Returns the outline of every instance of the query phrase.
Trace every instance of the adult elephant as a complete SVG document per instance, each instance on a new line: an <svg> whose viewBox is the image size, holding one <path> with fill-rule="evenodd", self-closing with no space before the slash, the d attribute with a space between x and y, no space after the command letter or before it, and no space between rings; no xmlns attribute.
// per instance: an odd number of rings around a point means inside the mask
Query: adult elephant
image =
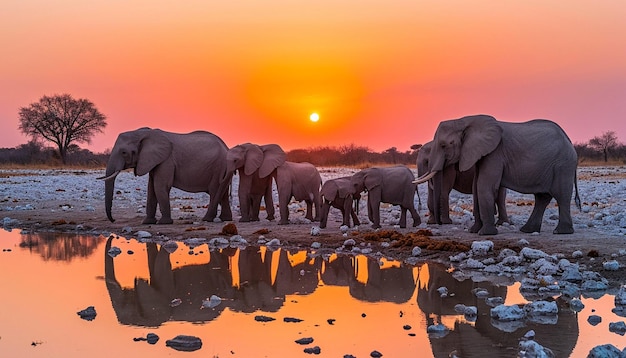
<svg viewBox="0 0 626 358"><path fill-rule="evenodd" d="M322 203L321 205L320 228L325 228L327 225L327 220L331 206L340 210L343 218L342 225L350 226L350 219L351 217L355 226L360 225L360 222L356 213L352 208L353 202L358 209L360 194L356 194L352 192L351 177L348 176L326 180L323 184L320 193Z"/></svg>
<svg viewBox="0 0 626 358"><path fill-rule="evenodd" d="M488 115L475 115L452 120L443 121L439 125L433 139L434 144L430 156L430 172L415 182L424 182L435 176L433 191L436 198L442 190L439 184L444 181L440 177L447 166L458 163L460 171L466 171L475 166L474 201L478 205L475 211L475 222L470 231L485 235L497 234L494 215L495 205L498 189L502 186L522 193L535 194L535 205L528 220L520 231L529 233L540 231L544 212L552 198L556 199L559 210L559 222L553 232L557 234L569 234L574 232L570 208L573 187L576 187L575 201L580 209L580 203L576 181L577 156L571 141L563 130L553 121L537 119L522 123L501 122Z"/></svg>
<svg viewBox="0 0 626 358"><path fill-rule="evenodd" d="M464 194L472 194L473 188L473 182L475 175L475 168L473 165L468 171L460 171L457 163L444 167L441 174L437 179L442 181L436 185L442 190L439 190L439 195L435 196L433 189L435 186L434 179L430 179L428 183L428 195L427 204L429 212L428 224L452 224L449 214L449 196L452 189ZM430 172L431 154L433 142L431 141L422 146L418 152L416 163L418 176L422 176ZM505 222L510 222L506 210L506 187L500 187L498 191L497 200L496 204L498 213L498 220L496 225L500 225Z"/></svg>
<svg viewBox="0 0 626 358"><path fill-rule="evenodd" d="M297 163L285 161L286 154L279 145L273 144L259 146L255 144L247 143L231 148L227 153L227 173L232 174L235 170L239 170L240 178L238 193L240 202L242 221L253 220L258 220L261 198L264 198L268 212L268 219L272 220L274 216L273 199L271 189L272 178L275 178L278 192L280 212L281 219L278 224L289 224L289 203L292 197L299 201L305 200L307 204L306 218L312 221L319 219L321 177L315 166L309 163ZM312 213L313 206L315 206L315 218Z"/></svg>
<svg viewBox="0 0 626 358"><path fill-rule="evenodd" d="M401 212L399 224L401 228L406 228L406 214L408 210L411 214L413 219L413 226L419 225L421 221L414 205L414 198L416 191L416 185L412 183L415 178L411 170L404 166L396 166L394 167L375 167L364 169L354 174L351 178L351 182L353 193L359 194L363 191L368 191L368 218L372 223L372 228L380 228L380 203L382 202L401 206Z"/></svg>
<svg viewBox="0 0 626 358"><path fill-rule="evenodd" d="M119 134L108 160L105 177L101 178L105 180L105 206L107 217L113 222L111 211L115 179L122 169L134 168L135 176L141 176L149 173L146 208L146 216L142 224L172 224L169 196L172 187L189 192L206 192L210 195L207 213L202 220L211 221L217 216L218 204L222 206L220 216L222 221L233 220L228 197L229 181L222 180L226 175L226 155L228 148L218 136L205 131L197 131L186 134L173 133L151 128L142 128ZM157 203L160 209L161 217L157 222L156 215Z"/></svg>
<svg viewBox="0 0 626 358"><path fill-rule="evenodd" d="M239 175L239 182L238 193L240 208L241 222L259 221L260 203L264 197L268 221L274 220L275 214L272 191L272 180L275 169L285 163L286 153L277 144L272 144L260 146L252 143L244 143L229 149L226 156L227 168L228 175L232 175L233 171L238 171Z"/></svg>

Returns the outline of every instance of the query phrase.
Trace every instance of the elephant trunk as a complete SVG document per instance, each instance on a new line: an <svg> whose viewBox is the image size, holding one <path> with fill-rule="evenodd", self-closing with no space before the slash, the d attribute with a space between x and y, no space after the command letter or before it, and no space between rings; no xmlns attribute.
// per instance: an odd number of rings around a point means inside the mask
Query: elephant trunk
<svg viewBox="0 0 626 358"><path fill-rule="evenodd" d="M441 197L442 191L443 175L442 171L436 172L432 181L433 183L433 192L434 200L432 201L433 205L433 211L435 222L438 224L442 224L441 215L441 206L442 208L441 201L444 199Z"/></svg>
<svg viewBox="0 0 626 358"><path fill-rule="evenodd" d="M114 191L114 186L116 177L124 167L123 161L118 161L111 155L107 164L106 173L104 177L99 178L105 180L105 209L107 217L111 222L115 221L112 216L111 210Z"/></svg>

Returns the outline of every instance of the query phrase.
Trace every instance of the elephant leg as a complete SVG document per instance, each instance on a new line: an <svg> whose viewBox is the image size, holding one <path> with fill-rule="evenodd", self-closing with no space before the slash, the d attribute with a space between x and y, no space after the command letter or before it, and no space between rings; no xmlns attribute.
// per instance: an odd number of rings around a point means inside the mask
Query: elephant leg
<svg viewBox="0 0 626 358"><path fill-rule="evenodd" d="M403 206L401 206L400 211L400 219L399 224L400 228L406 228L406 224L407 208Z"/></svg>
<svg viewBox="0 0 626 358"><path fill-rule="evenodd" d="M275 210L273 200L273 194L271 182L270 181L270 185L267 186L264 196L265 208L267 215L266 219L272 222L275 218Z"/></svg>
<svg viewBox="0 0 626 358"><path fill-rule="evenodd" d="M227 191L220 200L221 211L220 214L220 218L223 222L226 221L232 221L232 212L229 199L229 194Z"/></svg>
<svg viewBox="0 0 626 358"><path fill-rule="evenodd" d="M157 221L156 218L157 201L156 196L154 189L154 180L151 172L149 176L147 192L146 211L146 218L142 222L142 224L156 224Z"/></svg>
<svg viewBox="0 0 626 358"><path fill-rule="evenodd" d="M326 228L327 224L327 220L330 208L330 203L329 203L325 200L323 204L322 205L320 223L320 228Z"/></svg>
<svg viewBox="0 0 626 358"><path fill-rule="evenodd" d="M311 221L314 221L313 214L312 215L313 207L313 202L310 200L305 200L306 206L307 204L307 209L306 213L305 218Z"/></svg>
<svg viewBox="0 0 626 358"><path fill-rule="evenodd" d="M250 214L251 200L249 196L250 195L241 195L239 196L240 206L240 213L241 217L239 221L242 222L250 222Z"/></svg>
<svg viewBox="0 0 626 358"><path fill-rule="evenodd" d="M279 210L281 218L280 217L279 225L284 225L289 224L289 202L291 198L291 193L287 194L288 193L281 193L279 190Z"/></svg>
<svg viewBox="0 0 626 358"><path fill-rule="evenodd" d="M496 203L498 215L498 220L495 225L501 225L506 222L509 223L511 222L508 216L506 208L506 196L507 188L503 187L499 187L498 194Z"/></svg>
<svg viewBox="0 0 626 358"><path fill-rule="evenodd" d="M480 207L477 192L477 182L478 181L474 180L472 192L473 200L474 223L471 228L470 226L469 232L472 233L478 233L482 227L483 225L480 214Z"/></svg>
<svg viewBox="0 0 626 358"><path fill-rule="evenodd" d="M559 213L559 221L556 227L553 232L555 234L570 234L574 233L573 223L571 215L570 207L571 199L571 189L562 193L555 197L558 205ZM570 184L570 188L574 185Z"/></svg>
<svg viewBox="0 0 626 358"><path fill-rule="evenodd" d="M262 196L260 195L254 195L251 197L250 214L250 221L260 221L259 215Z"/></svg>
<svg viewBox="0 0 626 358"><path fill-rule="evenodd" d="M479 221L482 225L478 232L479 235L496 235L498 231L495 225L495 192L490 187L479 192L479 196L478 200L479 204L478 211L480 215L480 219L476 219L475 226Z"/></svg>
<svg viewBox="0 0 626 358"><path fill-rule="evenodd" d="M436 219L434 213L434 205L433 201L434 199L434 193L431 184L430 180L428 183L428 190L427 205L429 213L429 217L427 223L430 224L437 224Z"/></svg>
<svg viewBox="0 0 626 358"><path fill-rule="evenodd" d="M540 232L541 227L544 213L547 206L550 202L552 198L551 194L545 193L534 193L535 199L535 204L532 212L528 220L524 226L519 230L526 233Z"/></svg>
<svg viewBox="0 0 626 358"><path fill-rule="evenodd" d="M154 185L156 199L158 203L160 210L161 214L161 218L157 222L157 224L172 224L171 211L169 199L169 194L171 187L170 183L159 180L155 180Z"/></svg>
<svg viewBox="0 0 626 358"><path fill-rule="evenodd" d="M421 219L418 212L416 210L412 204L408 209L408 210L411 214L413 221L413 227L415 227L421 224Z"/></svg>
<svg viewBox="0 0 626 358"><path fill-rule="evenodd" d="M374 229L381 228L380 221L380 213L381 191L378 187L374 190L370 190L368 193L368 212L370 220Z"/></svg>
<svg viewBox="0 0 626 358"><path fill-rule="evenodd" d="M359 226L361 224L355 211L350 208L349 211L352 218L352 219L354 226ZM349 223L348 221L348 226L350 226Z"/></svg>

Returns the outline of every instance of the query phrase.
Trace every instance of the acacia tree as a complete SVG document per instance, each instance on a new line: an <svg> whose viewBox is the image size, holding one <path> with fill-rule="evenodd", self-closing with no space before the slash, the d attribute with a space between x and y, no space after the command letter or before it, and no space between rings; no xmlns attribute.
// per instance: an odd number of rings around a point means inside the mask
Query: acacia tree
<svg viewBox="0 0 626 358"><path fill-rule="evenodd" d="M62 163L66 165L66 158L68 149L72 143L90 143L93 136L98 132L102 133L107 124L105 115L99 112L93 103L86 99L75 99L68 94L49 96L43 96L39 101L19 109L20 130L26 135L35 139L42 138L55 144L58 150Z"/></svg>
<svg viewBox="0 0 626 358"><path fill-rule="evenodd" d="M595 150L602 152L604 157L604 161L608 163L608 153L614 150L618 147L619 143L618 142L616 133L613 131L608 131L599 136L593 137L589 142L589 146Z"/></svg>

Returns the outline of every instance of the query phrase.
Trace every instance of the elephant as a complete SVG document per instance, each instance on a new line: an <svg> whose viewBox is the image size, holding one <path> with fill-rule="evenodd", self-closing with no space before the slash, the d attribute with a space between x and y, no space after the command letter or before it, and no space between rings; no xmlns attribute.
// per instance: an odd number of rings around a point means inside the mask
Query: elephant
<svg viewBox="0 0 626 358"><path fill-rule="evenodd" d="M235 171L239 171L239 182L238 193L241 216L240 222L259 221L260 202L264 198L267 215L267 219L271 221L274 220L275 211L274 207L272 191L272 178L276 168L285 162L286 154L278 145L272 144L260 146L252 143L244 143L229 149L226 156L227 166L227 173L231 174Z"/></svg>
<svg viewBox="0 0 626 358"><path fill-rule="evenodd" d="M312 221L318 221L319 219L321 177L316 167L309 163L298 163L286 161L286 154L278 144L260 145L247 143L231 148L227 153L227 174L238 170L240 174L239 195L242 219L257 220L261 198L264 197L269 220L273 219L274 214L273 201L271 190L271 179L275 179L278 192L280 212L281 217L279 224L289 224L289 202L293 196L298 201L306 200L307 204L306 218ZM312 213L313 206L315 206L315 218Z"/></svg>
<svg viewBox="0 0 626 358"><path fill-rule="evenodd" d="M430 180L428 186L428 196L427 203L429 214L428 224L452 224L449 214L449 196L452 189L464 194L472 194L472 190L475 173L475 166L463 172L458 169L458 163L452 165L446 166L443 170L441 178L442 182L440 185L441 189L439 197L435 197L433 190L434 185L432 183L434 179ZM429 172L430 155L432 150L433 142L431 141L422 146L418 152L416 163L418 176L421 176ZM505 222L510 222L506 209L506 188L500 187L498 192L496 206L497 204L498 220L496 225L500 225ZM434 208L434 201L437 200L440 209L435 213Z"/></svg>
<svg viewBox="0 0 626 358"><path fill-rule="evenodd" d="M443 189L439 184L444 182L439 178L447 166L458 163L460 171L464 172L475 166L475 171L473 197L475 205L475 222L469 231L481 235L494 235L498 233L495 223L495 203L499 187L504 187L524 194L534 194L535 204L529 219L520 229L524 233L540 232L544 212L552 197L556 199L559 211L559 221L553 232L557 234L570 234L574 232L570 209L573 187L575 187L575 202L580 210L580 203L576 178L577 162L577 155L570 139L559 125L552 121L543 119L537 119L521 123L499 121L488 115L475 115L440 122L435 133L430 158L430 172L414 182L419 183L435 177L433 190L436 198ZM434 201L435 212L438 212L438 202Z"/></svg>
<svg viewBox="0 0 626 358"><path fill-rule="evenodd" d="M281 217L279 224L289 224L289 203L292 197L297 201L305 201L307 205L306 218L311 221L319 221L321 204L320 193L320 188L322 184L321 176L318 170L313 164L306 162L299 163L287 161L277 168L276 180L279 198L279 204ZM313 207L315 211L315 217L312 213Z"/></svg>
<svg viewBox="0 0 626 358"><path fill-rule="evenodd" d="M132 131L124 132L119 135L112 150L107 164L105 176L99 179L105 179L105 208L108 219L113 222L111 211L115 178L123 170L133 167L135 176L141 176L149 173L146 208L146 216L142 224L172 224L169 195L172 186L188 192L206 192L210 195L207 213L202 220L213 221L217 215L218 203L221 207L220 219L229 222L232 218L228 194L230 182L222 179L226 177L226 155L228 147L217 135L204 131L197 131L185 134L173 133L145 127ZM157 203L160 208L161 217L157 222L156 217Z"/></svg>
<svg viewBox="0 0 626 358"><path fill-rule="evenodd" d="M374 167L364 169L354 174L351 178L351 182L353 193L360 193L366 190L368 193L368 218L372 223L372 228L380 228L380 203L383 202L401 206L401 211L400 220L399 224L401 228L406 228L406 214L407 210L411 213L413 220L413 226L419 225L421 221L414 205L414 198L417 187L413 182L414 176L410 169L405 166L397 166L393 167Z"/></svg>
<svg viewBox="0 0 626 358"><path fill-rule="evenodd" d="M360 197L359 193L355 194L352 192L352 188L349 175L348 177L343 177L330 179L323 183L320 193L322 202L321 207L320 228L325 228L327 224L328 215L331 207L337 208L341 211L343 218L342 225L350 226L350 219L351 217L355 226L361 225L356 212L352 209L353 201L357 209Z"/></svg>

